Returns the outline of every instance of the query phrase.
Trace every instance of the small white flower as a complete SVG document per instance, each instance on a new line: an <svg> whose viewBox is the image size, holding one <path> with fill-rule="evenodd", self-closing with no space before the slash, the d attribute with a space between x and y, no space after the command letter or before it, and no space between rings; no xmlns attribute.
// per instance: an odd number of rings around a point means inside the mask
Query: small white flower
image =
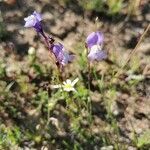
<svg viewBox="0 0 150 150"><path fill-rule="evenodd" d="M77 92L75 88L74 89L74 85L78 82L79 78L76 78L76 79L72 81L69 79L67 79L67 80L62 83L64 84L54 85L50 86L53 88L61 88L65 91L69 92L72 91Z"/></svg>

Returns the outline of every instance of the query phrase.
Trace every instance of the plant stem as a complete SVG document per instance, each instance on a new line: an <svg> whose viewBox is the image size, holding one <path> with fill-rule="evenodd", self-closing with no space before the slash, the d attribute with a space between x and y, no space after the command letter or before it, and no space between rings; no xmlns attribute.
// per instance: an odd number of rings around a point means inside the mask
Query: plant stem
<svg viewBox="0 0 150 150"><path fill-rule="evenodd" d="M62 76L62 69L60 64L57 60L56 55L52 52L52 48L51 50L53 44L55 40L55 39L51 37L47 37L45 33L43 32L42 36L43 36L47 47L51 55L52 56L56 57L55 58L55 61L54 58L53 57L52 57L51 57L55 63L56 66L58 71L57 72L58 77L59 79L59 83L61 83L63 79Z"/></svg>
<svg viewBox="0 0 150 150"><path fill-rule="evenodd" d="M47 115L47 125L49 125L50 114L49 103L49 99L47 105L48 105L47 108L47 112L48 110Z"/></svg>
<svg viewBox="0 0 150 150"><path fill-rule="evenodd" d="M86 48L87 62L88 76L88 101L87 106L88 104L88 109L90 116L89 121L90 119L90 123L92 120L92 111L91 98L91 93L90 95L91 88L90 84L91 80L91 65L89 60L88 59L88 48Z"/></svg>
<svg viewBox="0 0 150 150"><path fill-rule="evenodd" d="M104 78L104 74L102 74L100 81L99 81L96 71L95 66L93 69L94 76L96 80L98 83L98 87L101 93L102 96L103 94L103 86Z"/></svg>
<svg viewBox="0 0 150 150"><path fill-rule="evenodd" d="M133 55L134 55L138 48L143 39L148 31L150 27L150 24L149 24L146 29L141 36L138 42L133 50L134 51L131 51L124 64L121 68L121 70L127 65ZM121 71L118 71L115 75L115 77L118 77L119 76Z"/></svg>
<svg viewBox="0 0 150 150"><path fill-rule="evenodd" d="M122 69L125 67L130 60L133 55L134 55L137 50L137 49L142 41L144 37L148 31L150 27L150 24L149 24L146 29L141 36L137 44L133 50L133 52L132 50L128 57L125 63L122 67Z"/></svg>

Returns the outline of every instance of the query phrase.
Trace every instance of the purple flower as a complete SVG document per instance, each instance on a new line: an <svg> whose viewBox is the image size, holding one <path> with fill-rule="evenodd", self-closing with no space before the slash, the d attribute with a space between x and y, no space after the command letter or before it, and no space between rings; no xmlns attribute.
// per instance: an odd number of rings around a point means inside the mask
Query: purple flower
<svg viewBox="0 0 150 150"><path fill-rule="evenodd" d="M102 33L97 31L98 32L93 32L89 35L88 36L86 40L86 44L88 49L89 49L89 52L88 57L90 61L94 61L95 60L99 61L105 59L107 56L106 51L105 53L102 49L103 41L104 41L104 37Z"/></svg>
<svg viewBox="0 0 150 150"><path fill-rule="evenodd" d="M90 61L94 61L95 60L100 61L106 58L107 56L106 51L105 53L102 49L101 51L101 46L99 45L96 45L92 46L88 55L88 57Z"/></svg>
<svg viewBox="0 0 150 150"><path fill-rule="evenodd" d="M56 58L59 63L60 64L64 66L65 65L72 61L74 57L74 55L72 55L68 54L68 53L65 49L63 45L60 43L56 43L58 44L53 44L51 50L52 48L52 51Z"/></svg>
<svg viewBox="0 0 150 150"><path fill-rule="evenodd" d="M40 14L35 11L31 14L33 15L27 16L29 17L24 18L25 22L25 25L23 26L27 27L31 27L35 28L37 32L43 33L42 24L41 26L41 21L42 19L41 14Z"/></svg>

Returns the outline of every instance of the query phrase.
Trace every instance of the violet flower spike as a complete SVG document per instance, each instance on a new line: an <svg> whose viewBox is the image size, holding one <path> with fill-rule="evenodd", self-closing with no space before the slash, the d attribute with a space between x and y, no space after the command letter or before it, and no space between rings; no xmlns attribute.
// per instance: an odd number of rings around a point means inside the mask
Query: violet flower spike
<svg viewBox="0 0 150 150"><path fill-rule="evenodd" d="M89 35L88 36L86 40L86 44L88 49L89 49L89 52L88 57L90 61L94 61L95 60L100 61L106 58L107 56L106 52L103 50L102 51L103 40L104 42L104 37L102 33L98 31L97 32L93 32Z"/></svg>
<svg viewBox="0 0 150 150"><path fill-rule="evenodd" d="M52 48L52 51L60 65L64 66L73 60L74 56L75 55L71 55L69 54L61 43L56 43L58 44L53 44L51 50Z"/></svg>
<svg viewBox="0 0 150 150"><path fill-rule="evenodd" d="M35 11L31 14L31 15L25 18L24 17L25 23L24 27L28 27L27 28L31 27L35 28L35 30L43 35L43 30L41 22L42 20L41 14L40 14Z"/></svg>

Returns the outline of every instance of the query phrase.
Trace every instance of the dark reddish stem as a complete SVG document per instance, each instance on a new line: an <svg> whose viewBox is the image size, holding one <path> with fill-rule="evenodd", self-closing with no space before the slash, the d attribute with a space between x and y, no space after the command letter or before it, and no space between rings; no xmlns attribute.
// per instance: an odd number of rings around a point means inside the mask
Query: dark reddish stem
<svg viewBox="0 0 150 150"><path fill-rule="evenodd" d="M61 64L57 61L57 57L56 56L52 51L53 44L55 40L53 37L51 37L45 36L47 35L43 32L40 34L43 36L46 43L46 45L51 54L54 55L55 59L55 63L58 69L58 73L59 79L62 83L63 80L62 75L62 68Z"/></svg>

